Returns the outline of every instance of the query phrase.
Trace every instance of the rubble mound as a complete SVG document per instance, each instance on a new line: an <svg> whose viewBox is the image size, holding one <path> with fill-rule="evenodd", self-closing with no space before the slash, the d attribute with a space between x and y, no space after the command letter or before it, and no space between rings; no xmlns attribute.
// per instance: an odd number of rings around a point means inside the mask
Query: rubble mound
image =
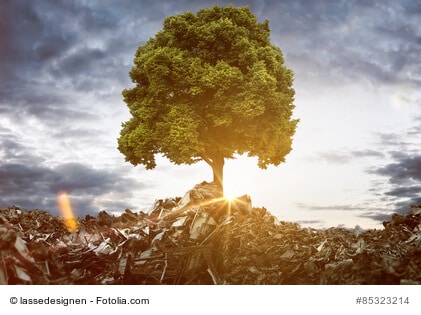
<svg viewBox="0 0 421 315"><path fill-rule="evenodd" d="M305 228L296 223L279 221L267 209L252 207L251 200L247 194L230 201L220 197L221 193L215 184L203 182L197 185L182 198L169 198L156 201L150 211L135 213L128 208L118 217L101 210L96 217L76 218L78 230L68 232L62 218L41 210L21 211L17 206L0 210L0 284L215 284L219 285L250 284L309 284L313 285L326 284L421 284L421 207L412 205L412 213L405 215L394 214L389 221L385 221L383 230L353 231L338 227L326 229Z"/></svg>

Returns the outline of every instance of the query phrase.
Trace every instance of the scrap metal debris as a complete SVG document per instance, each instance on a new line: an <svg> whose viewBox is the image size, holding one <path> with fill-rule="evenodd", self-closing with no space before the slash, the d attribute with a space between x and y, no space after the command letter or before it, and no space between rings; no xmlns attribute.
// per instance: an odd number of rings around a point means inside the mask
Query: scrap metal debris
<svg viewBox="0 0 421 315"><path fill-rule="evenodd" d="M212 183L203 182L197 185L182 197L157 200L149 211L136 213L127 208L119 217L101 210L96 217L88 215L84 218L77 218L77 230L67 229L62 218L41 210L21 211L17 206L0 210L0 284L238 284L421 284L421 206L412 206L412 213L405 215L394 214L381 230L350 230L338 227L326 229L305 228L296 223L280 221L264 208L253 207L249 196L245 195L232 200L221 198L221 191Z"/></svg>

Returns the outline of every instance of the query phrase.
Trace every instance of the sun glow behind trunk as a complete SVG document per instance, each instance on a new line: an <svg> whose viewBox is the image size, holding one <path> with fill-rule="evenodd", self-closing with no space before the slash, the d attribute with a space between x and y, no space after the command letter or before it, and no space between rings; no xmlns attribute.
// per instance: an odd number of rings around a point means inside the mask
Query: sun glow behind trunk
<svg viewBox="0 0 421 315"><path fill-rule="evenodd" d="M235 199L237 197L243 194L241 193L240 193L239 189L233 185L228 185L224 184L224 199L228 200L226 201L231 201Z"/></svg>
<svg viewBox="0 0 421 315"><path fill-rule="evenodd" d="M58 195L57 202L58 200L59 209L60 209L63 220L63 222L69 232L74 232L78 230L78 225L75 217L74 216L70 203L67 192L61 191Z"/></svg>

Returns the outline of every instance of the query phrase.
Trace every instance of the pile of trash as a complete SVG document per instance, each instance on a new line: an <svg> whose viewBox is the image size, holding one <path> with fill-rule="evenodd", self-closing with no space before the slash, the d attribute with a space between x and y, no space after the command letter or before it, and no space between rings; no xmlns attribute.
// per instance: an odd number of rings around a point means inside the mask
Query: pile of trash
<svg viewBox="0 0 421 315"><path fill-rule="evenodd" d="M0 284L207 284L225 285L240 284L421 284L421 206L412 206L412 213L405 215L394 214L389 221L383 222L384 230L351 231L340 227L325 229L305 228L296 223L280 221L264 208L252 207L251 197L246 195L230 200L222 198L220 189L212 183L203 182L197 185L183 197L158 200L148 212L135 213L128 208L118 217L101 210L96 217L88 215L84 218L77 218L77 231L69 231L61 218L41 210L21 211L17 206L0 210Z"/></svg>

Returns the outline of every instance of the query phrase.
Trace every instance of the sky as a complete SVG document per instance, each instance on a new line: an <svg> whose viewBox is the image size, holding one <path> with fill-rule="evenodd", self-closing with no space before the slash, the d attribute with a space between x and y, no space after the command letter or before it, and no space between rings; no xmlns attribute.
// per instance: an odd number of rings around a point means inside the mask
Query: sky
<svg viewBox="0 0 421 315"><path fill-rule="evenodd" d="M212 180L212 170L204 161L188 166L174 164L162 157L157 158L157 167L153 170L132 166L116 148L122 122L130 118L127 106L123 101L122 90L133 86L128 74L132 66L135 50L160 30L165 17L216 5L249 6L260 22L268 19L271 30L271 43L282 49L287 67L294 71L295 106L294 117L300 119L290 153L283 164L260 170L255 159L242 156L226 162L224 170L225 191L234 197L249 193L254 207L264 207L281 221L290 221L317 228L358 226L364 229L381 229L392 213L408 213L412 204L421 204L421 22L421 1L296 1L269 0L239 1L77 0L73 1L55 0L1 0L0 5L0 209L15 205L23 209L43 209L58 215L57 194L64 190L68 192L76 215L97 214L101 209L116 215L127 209L147 212L157 199L182 196L196 184Z"/></svg>

